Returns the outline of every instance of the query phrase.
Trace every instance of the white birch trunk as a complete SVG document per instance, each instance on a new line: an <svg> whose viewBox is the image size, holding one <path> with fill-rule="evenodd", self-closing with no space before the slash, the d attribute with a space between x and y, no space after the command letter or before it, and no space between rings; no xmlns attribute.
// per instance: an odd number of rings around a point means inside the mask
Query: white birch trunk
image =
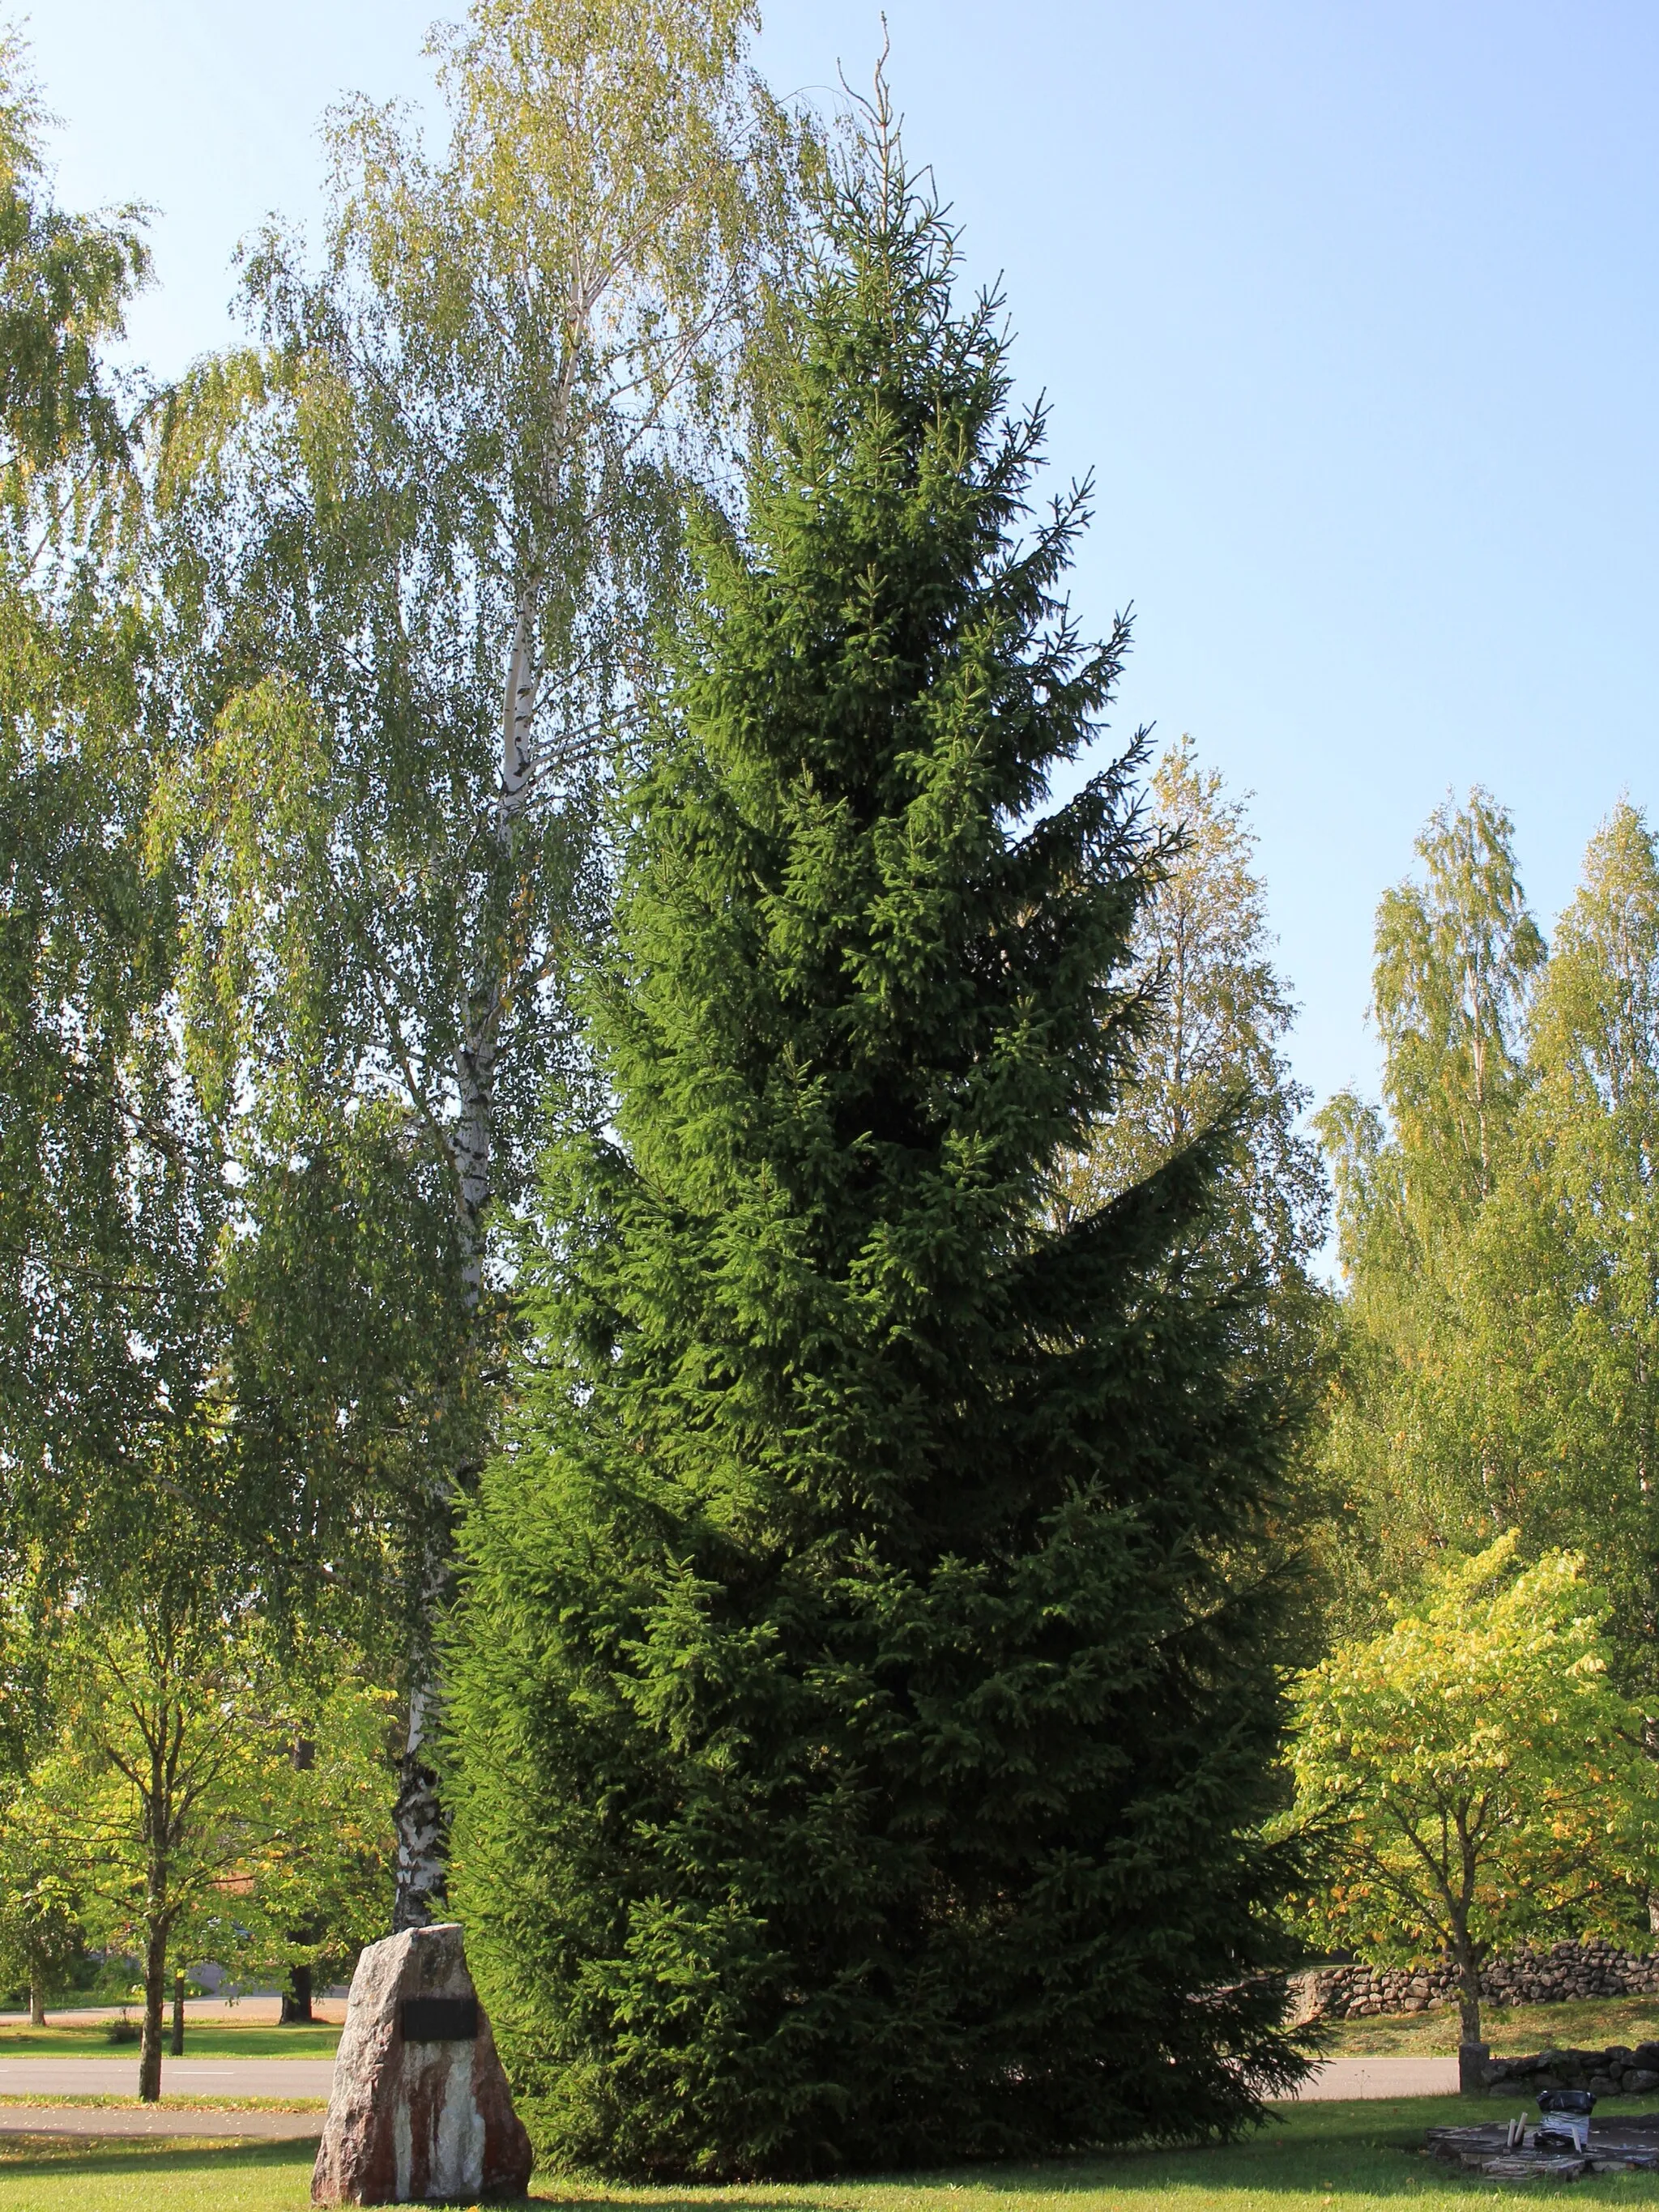
<svg viewBox="0 0 1659 2212"><path fill-rule="evenodd" d="M447 1480L430 1505L410 1655L408 1726L394 1816L398 1850L393 1931L428 1924L446 1895L447 1825L426 1751L441 1717L442 1691L434 1632L449 1586L453 1482ZM494 1096L501 1008L511 979L486 952L475 975L455 1059L459 1111L451 1146L455 1176L462 1304L470 1320L483 1301L486 1214L491 1194ZM502 758L493 833L504 854L509 853L532 795L535 778L533 724L539 684L534 634L538 594L533 581L520 593L503 700Z"/></svg>

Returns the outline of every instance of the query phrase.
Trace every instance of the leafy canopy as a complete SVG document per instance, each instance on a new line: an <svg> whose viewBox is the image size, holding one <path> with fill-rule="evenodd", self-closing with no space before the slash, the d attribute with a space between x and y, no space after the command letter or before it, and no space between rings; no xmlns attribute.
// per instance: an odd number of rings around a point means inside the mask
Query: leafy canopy
<svg viewBox="0 0 1659 2212"><path fill-rule="evenodd" d="M105 216L74 216L57 207L44 189L43 136L49 118L27 70L22 40L10 31L0 33L0 476L10 521L21 521L33 495L43 491L61 515L97 468L124 460L130 451L130 430L103 350L124 334L126 304L150 274L150 257L142 233L145 210L131 206ZM55 501L52 502L52 478L66 470Z"/></svg>
<svg viewBox="0 0 1659 2212"><path fill-rule="evenodd" d="M1448 1954L1464 1971L1466 1986L1493 1951L1542 1932L1627 1932L1659 1853L1659 1795L1638 1713L1611 1680L1605 1604L1587 1586L1582 1558L1559 1551L1522 1565L1514 1530L1477 1556L1450 1560L1429 1589L1422 1609L1376 1638L1343 1645L1298 1681L1291 1761L1299 1821L1325 1827L1335 1845L1335 1879L1304 1899L1308 1926L1319 1940L1382 1960Z"/></svg>
<svg viewBox="0 0 1659 2212"><path fill-rule="evenodd" d="M1659 1419L1659 1302L1654 1167L1659 1147L1659 854L1642 812L1621 804L1589 842L1578 889L1540 967L1536 933L1521 905L1502 815L1481 801L1440 841L1454 854L1488 839L1486 872L1442 868L1431 887L1437 930L1404 933L1425 959L1432 939L1437 965L1413 986L1413 1002L1447 1006L1469 976L1486 975L1484 1181L1480 1164L1481 1112L1468 1020L1430 1025L1399 1019L1385 1030L1389 1130L1353 1101L1338 1101L1325 1121L1336 1156L1347 1291L1339 1332L1339 1371L1324 1457L1352 1512L1351 1606L1362 1619L1380 1586L1410 1586L1446 1545L1469 1549L1513 1524L1530 1557L1564 1546L1589 1553L1613 1610L1609 1626L1621 1685L1650 1702L1659 1678L1659 1621L1652 1596L1659 1541L1654 1453ZM1392 922L1410 902L1392 893L1379 926L1379 985L1404 961Z"/></svg>

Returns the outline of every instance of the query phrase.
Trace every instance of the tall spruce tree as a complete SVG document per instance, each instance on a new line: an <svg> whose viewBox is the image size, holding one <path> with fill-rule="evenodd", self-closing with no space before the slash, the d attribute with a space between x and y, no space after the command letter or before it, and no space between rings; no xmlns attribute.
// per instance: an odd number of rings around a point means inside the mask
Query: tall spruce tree
<svg viewBox="0 0 1659 2212"><path fill-rule="evenodd" d="M998 303L952 309L952 234L907 179L884 113L873 144L833 193L773 459L751 476L745 544L710 530L677 696L636 786L615 957L592 1002L613 1106L606 1130L551 1153L520 1425L469 1516L450 1722L458 1904L495 2025L548 2153L647 2172L775 2173L1233 2127L1300 2066L1283 2034L1263 1908L1276 1874L1255 1832L1281 1723L1273 1655L1277 1588L1262 1534L1291 1405L1244 1338L1255 1305L1190 1275L1179 1255L1216 1172L1200 1143L1094 1213L1055 1226L1056 1164L1115 1097L1140 1008L1127 956L1160 848L1133 804L1141 744L1044 815L1049 775L1097 732L1127 639L1085 650L1059 596L1085 495L1026 530L1042 416L1014 416Z"/></svg>

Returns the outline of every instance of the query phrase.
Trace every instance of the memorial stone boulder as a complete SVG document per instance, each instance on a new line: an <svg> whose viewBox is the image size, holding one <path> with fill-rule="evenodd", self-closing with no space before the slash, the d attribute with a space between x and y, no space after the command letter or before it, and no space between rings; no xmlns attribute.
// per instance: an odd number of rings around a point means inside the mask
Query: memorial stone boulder
<svg viewBox="0 0 1659 2212"><path fill-rule="evenodd" d="M312 2201L319 2206L513 2199L525 2194L532 2167L532 2145L514 2109L508 2085L465 1963L461 1928L448 1923L410 1930L366 1948L356 1967L336 2065L333 2090L313 2178Z"/></svg>

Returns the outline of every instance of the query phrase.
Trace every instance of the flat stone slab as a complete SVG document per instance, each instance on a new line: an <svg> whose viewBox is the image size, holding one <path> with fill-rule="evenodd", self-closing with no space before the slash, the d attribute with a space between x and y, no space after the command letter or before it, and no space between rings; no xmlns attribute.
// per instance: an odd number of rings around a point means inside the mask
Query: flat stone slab
<svg viewBox="0 0 1659 2212"><path fill-rule="evenodd" d="M1592 2120L1586 2156L1556 2150L1535 2151L1531 2145L1537 2121L1528 2117L1525 2145L1513 2148L1508 2143L1508 2122L1498 2122L1475 2126L1432 2128L1427 2130L1427 2147L1432 2155L1492 2178L1512 2180L1540 2179L1576 2179L1590 2173L1659 2169L1659 2114Z"/></svg>

